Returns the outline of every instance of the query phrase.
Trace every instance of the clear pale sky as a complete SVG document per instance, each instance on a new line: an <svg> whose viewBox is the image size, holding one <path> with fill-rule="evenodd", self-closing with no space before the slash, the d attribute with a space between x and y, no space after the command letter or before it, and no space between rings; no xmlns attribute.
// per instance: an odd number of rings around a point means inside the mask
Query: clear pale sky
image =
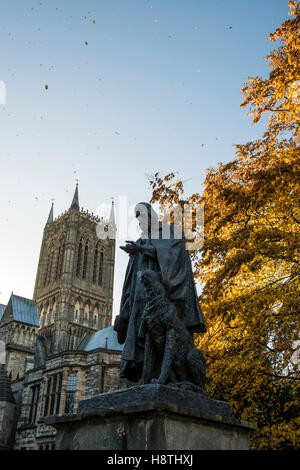
<svg viewBox="0 0 300 470"><path fill-rule="evenodd" d="M186 182L186 192L201 191L207 168L234 159L234 144L247 142L261 135L263 127L251 125L251 120L239 106L242 100L241 87L249 76L266 76L270 70L264 57L275 47L266 37L288 17L288 0L95 0L0 0L0 80L6 84L6 105L0 104L0 241L0 303L6 304L12 290L16 294L32 298L42 234L53 197L56 217L70 206L77 177L79 181L80 205L96 214L101 204L109 204L114 196L118 221L118 196L127 196L129 205L150 199L151 194L146 175L159 170L162 175L176 170ZM128 256L117 248L115 275L114 315L118 312L121 290Z"/></svg>

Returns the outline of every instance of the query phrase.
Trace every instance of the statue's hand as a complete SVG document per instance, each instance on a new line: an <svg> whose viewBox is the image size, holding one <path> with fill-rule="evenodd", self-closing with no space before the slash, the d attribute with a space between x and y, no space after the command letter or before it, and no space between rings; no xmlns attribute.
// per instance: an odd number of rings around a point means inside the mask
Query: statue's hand
<svg viewBox="0 0 300 470"><path fill-rule="evenodd" d="M120 248L124 251L129 254L137 254L135 253L141 252L141 248L136 242L130 241L126 241L126 245L124 246L120 246Z"/></svg>

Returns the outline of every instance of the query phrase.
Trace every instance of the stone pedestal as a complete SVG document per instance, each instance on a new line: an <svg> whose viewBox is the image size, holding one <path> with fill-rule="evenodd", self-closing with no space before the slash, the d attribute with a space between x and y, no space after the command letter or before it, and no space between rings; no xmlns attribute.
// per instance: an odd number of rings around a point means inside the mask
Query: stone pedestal
<svg viewBox="0 0 300 470"><path fill-rule="evenodd" d="M157 385L145 385L103 394L80 401L77 415L48 418L46 422L57 429L56 449L61 450L212 450L249 450L249 439L251 431L255 429L255 425L230 418L230 408L228 403L213 400L205 396L192 392L175 389L167 386Z"/></svg>

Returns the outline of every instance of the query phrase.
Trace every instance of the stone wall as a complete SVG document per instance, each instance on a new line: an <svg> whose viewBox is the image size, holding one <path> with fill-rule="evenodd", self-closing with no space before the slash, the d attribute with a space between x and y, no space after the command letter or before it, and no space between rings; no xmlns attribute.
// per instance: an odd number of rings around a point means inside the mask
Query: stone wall
<svg viewBox="0 0 300 470"><path fill-rule="evenodd" d="M15 380L24 376L24 373L26 369L26 364L29 358L34 358L34 353L27 348L17 345L7 345L6 351L7 365L7 370L11 380Z"/></svg>
<svg viewBox="0 0 300 470"><path fill-rule="evenodd" d="M132 386L128 381L119 378L120 358L120 352L106 349L98 349L90 352L82 351L68 351L50 356L43 367L27 371L23 380L13 382L12 387L14 393L20 401L18 424L14 449L26 449L31 450L54 448L56 432L54 428L46 424L44 413L48 378L56 374L62 373L62 387L60 397L59 416L64 415L66 408L66 399L68 378L71 373L77 373L77 385L74 403L74 413L76 413L79 401L98 394ZM30 423L29 421L34 385L40 385L35 423Z"/></svg>
<svg viewBox="0 0 300 470"><path fill-rule="evenodd" d="M6 361L7 371L11 379L14 380L24 376L27 360L34 357L34 353L37 330L37 328L31 325L27 325L16 321L11 321L7 323L1 324L0 331L2 334L2 341L4 341L6 348Z"/></svg>

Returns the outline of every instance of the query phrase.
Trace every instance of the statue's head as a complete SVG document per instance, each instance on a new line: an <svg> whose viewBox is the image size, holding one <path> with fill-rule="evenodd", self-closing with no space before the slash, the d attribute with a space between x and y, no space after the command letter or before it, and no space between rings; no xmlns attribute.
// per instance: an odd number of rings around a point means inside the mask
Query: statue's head
<svg viewBox="0 0 300 470"><path fill-rule="evenodd" d="M151 227L152 227L158 224L158 217L152 206L149 203L145 202L141 202L136 205L135 210L135 215L138 220L140 228L142 231L144 235L150 236L151 232Z"/></svg>

